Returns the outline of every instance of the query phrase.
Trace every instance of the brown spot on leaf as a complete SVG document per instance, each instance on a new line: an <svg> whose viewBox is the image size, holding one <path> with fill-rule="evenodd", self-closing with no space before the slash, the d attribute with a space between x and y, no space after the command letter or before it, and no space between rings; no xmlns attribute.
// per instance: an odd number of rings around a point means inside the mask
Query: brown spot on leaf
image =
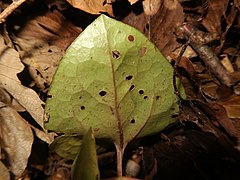
<svg viewBox="0 0 240 180"><path fill-rule="evenodd" d="M147 48L146 47L142 47L139 51L140 58L141 57L142 57L146 54L147 50Z"/></svg>
<svg viewBox="0 0 240 180"><path fill-rule="evenodd" d="M134 41L134 36L133 35L129 35L128 38L129 41L132 42Z"/></svg>

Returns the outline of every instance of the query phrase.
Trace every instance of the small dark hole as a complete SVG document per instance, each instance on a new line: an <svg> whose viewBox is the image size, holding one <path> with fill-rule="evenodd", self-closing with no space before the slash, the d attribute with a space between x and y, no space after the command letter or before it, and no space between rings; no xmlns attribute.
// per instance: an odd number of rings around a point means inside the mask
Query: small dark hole
<svg viewBox="0 0 240 180"><path fill-rule="evenodd" d="M136 123L135 122L135 119L133 119L129 122L132 124Z"/></svg>
<svg viewBox="0 0 240 180"><path fill-rule="evenodd" d="M159 100L160 96L156 96L156 100Z"/></svg>
<svg viewBox="0 0 240 180"><path fill-rule="evenodd" d="M119 51L115 50L113 50L112 53L112 57L116 59L117 59L121 56L120 55Z"/></svg>
<svg viewBox="0 0 240 180"><path fill-rule="evenodd" d="M82 111L83 110L85 109L85 106L82 106L80 107Z"/></svg>
<svg viewBox="0 0 240 180"><path fill-rule="evenodd" d="M105 96L107 94L106 91L100 91L99 94L101 96Z"/></svg>
<svg viewBox="0 0 240 180"><path fill-rule="evenodd" d="M133 76L131 75L130 75L126 77L126 80L131 80Z"/></svg>
<svg viewBox="0 0 240 180"><path fill-rule="evenodd" d="M148 22L145 26L148 31L149 29L149 25Z"/></svg>
<svg viewBox="0 0 240 180"><path fill-rule="evenodd" d="M82 96L80 96L79 99L82 99Z"/></svg>
<svg viewBox="0 0 240 180"><path fill-rule="evenodd" d="M47 95L47 98L52 98L52 95Z"/></svg>
<svg viewBox="0 0 240 180"><path fill-rule="evenodd" d="M144 94L144 91L143 90L139 90L139 94L142 94L140 95Z"/></svg>
<svg viewBox="0 0 240 180"><path fill-rule="evenodd" d="M134 41L134 36L133 35L129 35L128 38L129 41L132 42Z"/></svg>
<svg viewBox="0 0 240 180"><path fill-rule="evenodd" d="M135 86L133 85L132 84L129 90L132 91L133 90Z"/></svg>
<svg viewBox="0 0 240 180"><path fill-rule="evenodd" d="M47 51L50 53L52 53L52 50L50 49Z"/></svg>
<svg viewBox="0 0 240 180"><path fill-rule="evenodd" d="M171 116L173 118L177 118L179 116L176 114Z"/></svg>
<svg viewBox="0 0 240 180"><path fill-rule="evenodd" d="M149 96L144 96L144 99L147 99L148 97Z"/></svg>

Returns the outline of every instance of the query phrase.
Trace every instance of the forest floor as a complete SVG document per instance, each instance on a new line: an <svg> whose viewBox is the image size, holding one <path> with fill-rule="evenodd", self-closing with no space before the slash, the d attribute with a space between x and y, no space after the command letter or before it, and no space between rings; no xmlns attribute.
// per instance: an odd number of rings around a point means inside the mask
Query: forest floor
<svg viewBox="0 0 240 180"><path fill-rule="evenodd" d="M182 81L188 98L180 103L179 121L171 125L158 134L143 138L129 145L124 160L126 161L137 147L143 147L143 152L141 164L141 171L137 178L144 179L158 179L167 180L181 179L240 180L240 156L240 67L240 3L236 0L152 0L138 1L116 0L112 2L97 0L95 6L89 9L86 4L79 9L72 6L65 0L32 0L25 2L8 16L5 22L0 25L1 34L0 39L1 43L0 70L0 93L1 107L0 116L1 124L0 131L1 159L3 163L0 163L0 180L9 178L7 167L16 175L21 174L19 179L28 179L69 180L71 175L70 166L73 161L62 158L50 150L48 144L56 134L47 135L43 130L43 104L46 100L48 88L50 87L53 75L66 49L85 28L99 16L97 13L102 12L139 30L158 48L174 67ZM114 148L112 147L107 153L106 158L100 158L99 165L102 178L116 176ZM11 1L4 0L0 2L0 11L11 5ZM181 50L186 47L184 54L180 56ZM2 52L8 52L6 56Z"/></svg>

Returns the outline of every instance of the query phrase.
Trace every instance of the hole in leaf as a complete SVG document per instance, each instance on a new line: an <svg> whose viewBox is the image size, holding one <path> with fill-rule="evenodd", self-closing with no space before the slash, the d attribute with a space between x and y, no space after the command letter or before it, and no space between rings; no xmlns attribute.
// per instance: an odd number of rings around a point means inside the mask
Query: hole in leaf
<svg viewBox="0 0 240 180"><path fill-rule="evenodd" d="M141 57L142 57L146 54L147 50L147 48L146 47L142 47L139 51L140 58Z"/></svg>
<svg viewBox="0 0 240 180"><path fill-rule="evenodd" d="M128 38L129 41L132 42L134 41L134 36L133 35L129 35Z"/></svg>
<svg viewBox="0 0 240 180"><path fill-rule="evenodd" d="M132 91L133 90L135 86L133 85L132 84L129 90Z"/></svg>
<svg viewBox="0 0 240 180"><path fill-rule="evenodd" d="M160 96L156 96L156 100L159 100Z"/></svg>
<svg viewBox="0 0 240 180"><path fill-rule="evenodd" d="M126 80L131 80L133 76L131 75L130 75L126 77Z"/></svg>
<svg viewBox="0 0 240 180"><path fill-rule="evenodd" d="M101 96L105 96L107 94L106 91L100 91L99 94Z"/></svg>
<svg viewBox="0 0 240 180"><path fill-rule="evenodd" d="M144 96L144 99L147 99L148 97L149 96Z"/></svg>
<svg viewBox="0 0 240 180"><path fill-rule="evenodd" d="M139 94L141 95L144 94L144 90L139 90Z"/></svg>
<svg viewBox="0 0 240 180"><path fill-rule="evenodd" d="M145 26L146 29L149 30L149 25L148 22Z"/></svg>
<svg viewBox="0 0 240 180"><path fill-rule="evenodd" d="M116 59L117 59L121 56L120 55L119 51L115 50L113 50L112 53L112 57Z"/></svg>
<svg viewBox="0 0 240 180"><path fill-rule="evenodd" d="M47 51L50 53L52 53L52 50L50 49Z"/></svg>
<svg viewBox="0 0 240 180"><path fill-rule="evenodd" d="M47 98L52 98L52 95L47 95Z"/></svg>
<svg viewBox="0 0 240 180"><path fill-rule="evenodd" d="M82 99L82 96L80 96L79 99Z"/></svg>
<svg viewBox="0 0 240 180"><path fill-rule="evenodd" d="M85 106L82 106L80 107L82 111L83 110L85 109Z"/></svg>
<svg viewBox="0 0 240 180"><path fill-rule="evenodd" d="M173 118L177 118L179 116L176 114L171 116Z"/></svg>
<svg viewBox="0 0 240 180"><path fill-rule="evenodd" d="M133 119L129 122L132 124L136 123L135 122L135 119Z"/></svg>

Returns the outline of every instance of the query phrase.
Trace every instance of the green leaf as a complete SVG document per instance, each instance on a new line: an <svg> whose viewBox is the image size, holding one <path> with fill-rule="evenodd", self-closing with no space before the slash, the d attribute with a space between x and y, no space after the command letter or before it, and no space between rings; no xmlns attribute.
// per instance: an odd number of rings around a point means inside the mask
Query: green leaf
<svg viewBox="0 0 240 180"><path fill-rule="evenodd" d="M96 138L101 138L108 139L114 142L116 146L123 148L130 141L134 138L149 135L158 132L177 119L172 118L178 111L178 97L174 94L173 81L173 69L167 60L163 57L159 51L145 36L135 29L127 25L101 14L91 25L89 25L70 46L62 60L54 77L49 93L49 97L46 103L46 112L50 117L45 128L58 132L69 134L75 133L79 135L85 134L89 127L93 127L93 131ZM183 88L179 90L184 94ZM182 85L178 82L179 87Z"/></svg>
<svg viewBox="0 0 240 180"><path fill-rule="evenodd" d="M89 180L98 180L100 179L100 175L98 167L97 157L95 143L95 139L92 130L92 128L90 128L87 133L84 137L82 143L82 145L79 153L74 161L72 168L72 174L71 179L74 180L82 180L80 179Z"/></svg>
<svg viewBox="0 0 240 180"><path fill-rule="evenodd" d="M50 149L55 152L62 157L66 159L69 159L74 160L79 152L80 147L81 149L82 140L82 136L72 135L64 135L57 137L50 145ZM109 147L110 145L106 143L101 143L102 146L100 146L96 145L97 154L98 153L102 153L107 150L105 148ZM103 148L103 144L105 145Z"/></svg>

